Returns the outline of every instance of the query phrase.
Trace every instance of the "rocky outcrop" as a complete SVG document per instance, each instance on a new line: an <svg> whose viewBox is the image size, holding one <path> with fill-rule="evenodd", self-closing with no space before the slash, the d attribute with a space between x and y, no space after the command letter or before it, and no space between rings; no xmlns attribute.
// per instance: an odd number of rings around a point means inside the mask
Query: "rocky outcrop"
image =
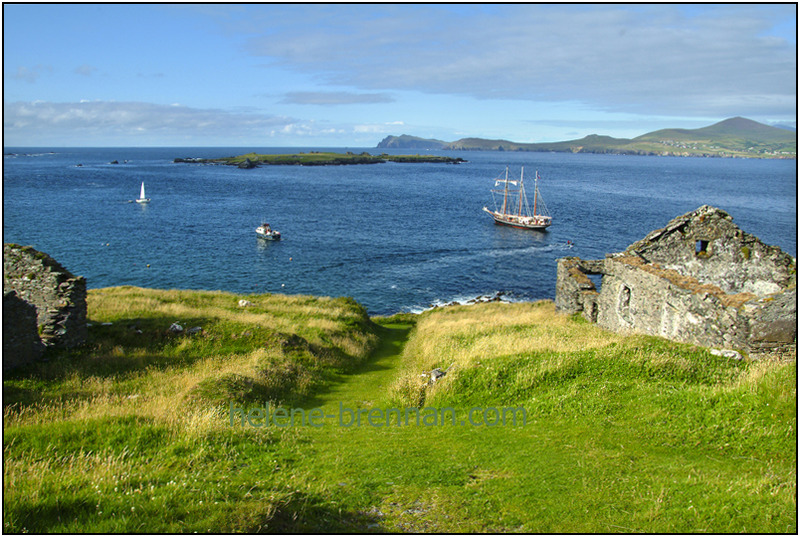
<svg viewBox="0 0 800 537"><path fill-rule="evenodd" d="M743 351L753 356L768 354L796 357L796 260L778 248L764 244L758 238L739 229L726 212L703 205L697 210L675 218L663 228L654 231L622 252L607 255L605 259L588 261L573 257L559 259L556 292L556 308L564 313L580 313L587 319L613 331L650 334L709 347ZM592 274L603 275L600 290L587 276Z"/></svg>
<svg viewBox="0 0 800 537"><path fill-rule="evenodd" d="M30 247L25 247L13 244L5 244L3 260L4 266L4 295L10 291L14 291L17 298L35 307L39 334L42 343L47 347L72 348L86 341L87 331L86 280L82 277L76 277L51 257Z"/></svg>
<svg viewBox="0 0 800 537"><path fill-rule="evenodd" d="M248 158L242 162L238 164L238 168L243 169L252 169L257 167L257 164L253 162Z"/></svg>

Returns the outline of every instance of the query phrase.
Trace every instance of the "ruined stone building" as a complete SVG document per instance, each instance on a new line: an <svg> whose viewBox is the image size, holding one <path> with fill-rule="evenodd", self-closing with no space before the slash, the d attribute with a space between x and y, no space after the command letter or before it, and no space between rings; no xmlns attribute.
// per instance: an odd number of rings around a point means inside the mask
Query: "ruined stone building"
<svg viewBox="0 0 800 537"><path fill-rule="evenodd" d="M26 363L36 359L45 347L68 348L82 344L87 336L86 280L82 277L76 277L51 257L30 247L25 247L13 244L4 244L3 264L4 280L3 323L3 369Z"/></svg>
<svg viewBox="0 0 800 537"><path fill-rule="evenodd" d="M559 311L571 314L579 312L587 319L611 331L649 334L708 347L741 351L753 357L769 353L796 358L797 311L796 260L777 247L768 245L737 227L726 212L710 206L702 206L696 210L671 220L664 228L655 230L622 252L609 254L603 260L585 260L575 257L558 259L556 306ZM592 282L591 275L601 275L600 290Z"/></svg>

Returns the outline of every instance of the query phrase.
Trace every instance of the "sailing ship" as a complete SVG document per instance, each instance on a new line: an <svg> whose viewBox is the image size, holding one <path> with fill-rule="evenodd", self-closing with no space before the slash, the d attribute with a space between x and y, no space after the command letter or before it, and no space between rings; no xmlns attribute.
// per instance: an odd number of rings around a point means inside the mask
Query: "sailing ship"
<svg viewBox="0 0 800 537"><path fill-rule="evenodd" d="M495 187L503 184L503 189L492 189L492 193L495 204L495 210L491 210L487 207L482 207L494 220L496 224L509 226L522 229L544 230L552 224L552 219L547 210L538 188L538 170L535 175L534 190L533 211L531 212L524 186L524 167L521 171L519 180L508 180L508 167L505 168L505 178L495 178ZM498 211L497 194L503 194L502 205ZM517 188L508 188L512 185Z"/></svg>
<svg viewBox="0 0 800 537"><path fill-rule="evenodd" d="M281 240L281 234L279 231L271 229L270 224L268 223L263 223L255 229L256 233L259 237L269 240Z"/></svg>
<svg viewBox="0 0 800 537"><path fill-rule="evenodd" d="M141 204L148 203L152 200L146 197L145 190L144 182L142 182L141 185L139 198L135 200L136 202Z"/></svg>

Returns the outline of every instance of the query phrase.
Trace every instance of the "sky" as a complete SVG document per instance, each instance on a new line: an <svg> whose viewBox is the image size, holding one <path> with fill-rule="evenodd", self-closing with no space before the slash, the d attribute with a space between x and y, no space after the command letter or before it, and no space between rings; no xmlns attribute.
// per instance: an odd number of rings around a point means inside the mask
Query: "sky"
<svg viewBox="0 0 800 537"><path fill-rule="evenodd" d="M406 134L449 141L473 137L529 142L568 141L595 133L628 139L661 128L700 128L737 115L765 123L797 125L796 4L19 4L3 4L4 147L146 146L375 147L385 136Z"/></svg>

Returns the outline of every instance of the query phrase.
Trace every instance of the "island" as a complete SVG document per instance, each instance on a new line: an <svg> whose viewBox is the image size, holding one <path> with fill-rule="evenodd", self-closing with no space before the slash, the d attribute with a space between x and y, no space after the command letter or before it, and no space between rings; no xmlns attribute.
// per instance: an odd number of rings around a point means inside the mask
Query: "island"
<svg viewBox="0 0 800 537"><path fill-rule="evenodd" d="M264 165L291 165L314 166L338 165L375 164L390 162L403 163L435 163L458 164L468 161L461 158L429 155L390 155L383 153L379 155L372 155L367 152L356 154L351 152L341 153L311 151L307 153L303 152L292 154L262 154L252 153L231 157L216 158L212 159L192 157L184 158L175 158L173 163L192 163L235 166L245 169L255 168Z"/></svg>

